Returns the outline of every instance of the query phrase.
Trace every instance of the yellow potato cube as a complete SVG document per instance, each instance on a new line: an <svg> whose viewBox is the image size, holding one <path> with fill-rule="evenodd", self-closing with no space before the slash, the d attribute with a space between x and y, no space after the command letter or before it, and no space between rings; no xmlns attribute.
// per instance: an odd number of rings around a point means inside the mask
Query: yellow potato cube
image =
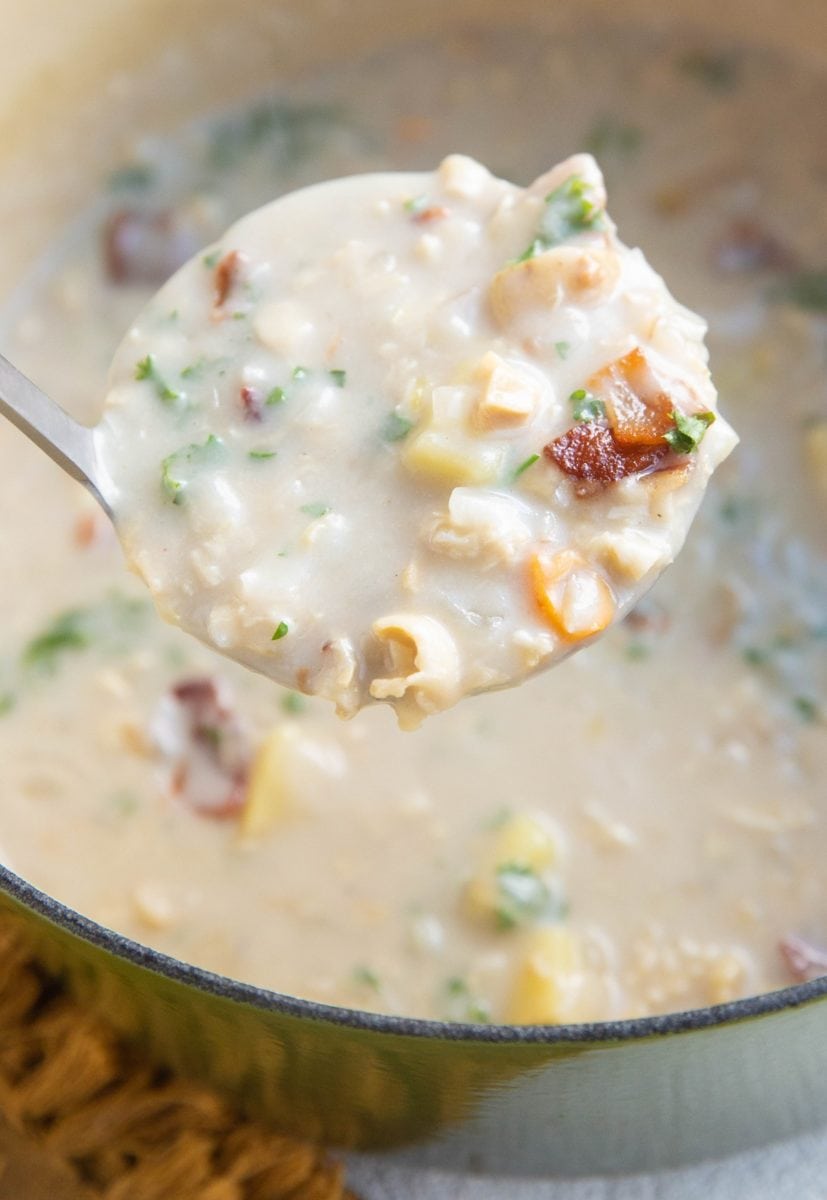
<svg viewBox="0 0 827 1200"><path fill-rule="evenodd" d="M284 815L290 803L290 788L288 783L289 765L299 734L293 725L286 723L271 731L260 747L253 765L244 806L240 820L240 829L243 835L254 837L268 832Z"/></svg>
<svg viewBox="0 0 827 1200"><path fill-rule="evenodd" d="M493 848L493 857L496 864L515 863L541 871L553 866L559 857L559 847L558 842L552 830L533 817L526 814L517 814L507 820L498 831Z"/></svg>
<svg viewBox="0 0 827 1200"><path fill-rule="evenodd" d="M562 925L540 927L526 937L526 951L520 964L505 1016L511 1024L556 1024L569 1022L577 1019L584 982L584 970L582 949L578 937Z"/></svg>
<svg viewBox="0 0 827 1200"><path fill-rule="evenodd" d="M504 468L505 448L462 441L446 432L432 428L424 430L406 443L401 457L410 471L427 476L434 481L452 484L480 485L492 482L501 476Z"/></svg>

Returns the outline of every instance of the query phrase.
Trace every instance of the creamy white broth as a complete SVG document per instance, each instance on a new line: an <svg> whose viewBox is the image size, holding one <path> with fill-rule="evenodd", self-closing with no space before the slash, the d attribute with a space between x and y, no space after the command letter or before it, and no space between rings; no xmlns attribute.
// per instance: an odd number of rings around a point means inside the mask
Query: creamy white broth
<svg viewBox="0 0 827 1200"><path fill-rule="evenodd" d="M130 562L147 583L162 614L219 650L287 686L332 700L342 717L378 700L394 705L401 727L410 729L471 693L513 684L584 645L626 612L678 552L711 473L737 441L726 421L717 416L700 319L677 303L640 253L621 243L608 213L603 179L592 156L573 156L523 190L496 178L475 160L453 154L432 173L368 174L303 189L248 215L174 275L132 324L115 357L103 419L95 431L111 509Z"/></svg>
<svg viewBox="0 0 827 1200"><path fill-rule="evenodd" d="M158 622L106 598L112 589L143 602L104 523L86 547L91 503L10 429L0 431L2 510L17 514L0 532L4 587L2 718L5 812L0 841L8 864L76 907L139 939L243 979L330 1001L436 1016L527 1016L515 1000L533 956L556 964L559 987L542 990L546 1020L614 1016L685 1008L791 982L808 968L778 944L793 934L819 945L827 936L823 875L827 555L823 506L804 422L824 417L824 320L798 305L764 300L796 279L785 263L753 272L721 272L723 249L818 268L824 239L823 142L817 125L826 87L803 69L739 50L681 60L686 47L634 39L528 43L517 36L494 43L475 37L425 52L432 86L421 88L423 51L411 48L307 86L295 99L344 100L336 121L304 120L313 153L275 170L267 148L282 144L284 120L226 168L206 166L209 133L184 134L176 146L192 173L104 199L103 209L158 205L213 178L192 212L206 244L235 216L298 182L382 166L424 167L457 146L477 154L505 175L523 180L594 136L607 169L616 218L687 301L711 317L712 368L743 445L722 470L683 553L630 623L520 692L470 700L412 737L397 733L387 712L366 712L344 727L313 701L296 714L297 703ZM45 387L85 418L97 415L108 358L151 286L102 285L98 211L55 250L9 312L3 348ZM232 688L251 755L280 726L293 730L280 749L292 762L285 806L250 830L197 813L171 785L172 762L153 743L160 705L176 682L218 675ZM543 893L523 926L502 930L483 907L492 844L508 827L508 814L537 819ZM771 255L765 237L733 237L733 221L748 218L778 239L786 254ZM95 611L56 627L55 617L77 607ZM44 632L53 634L20 665L23 649ZM638 89L632 98L622 80L633 68ZM491 89L479 91L480 71L490 71ZM572 935L549 945L547 928ZM603 82L584 96L583 76Z"/></svg>

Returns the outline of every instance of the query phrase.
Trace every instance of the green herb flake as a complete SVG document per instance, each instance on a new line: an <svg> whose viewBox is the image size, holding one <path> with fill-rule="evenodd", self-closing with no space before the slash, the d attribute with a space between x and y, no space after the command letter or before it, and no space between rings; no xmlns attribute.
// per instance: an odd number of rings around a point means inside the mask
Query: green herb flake
<svg viewBox="0 0 827 1200"><path fill-rule="evenodd" d="M139 361L136 365L134 378L138 381L150 381L154 386L158 397L167 404L180 398L180 393L170 387L159 373L153 355L148 354L145 358Z"/></svg>
<svg viewBox="0 0 827 1200"><path fill-rule="evenodd" d="M296 716L305 712L308 707L308 699L300 693L296 692L287 692L281 699L281 706L284 711L290 715Z"/></svg>
<svg viewBox="0 0 827 1200"><path fill-rule="evenodd" d="M84 610L77 609L67 611L57 616L45 631L31 640L24 648L22 656L22 666L51 672L55 670L58 661L65 652L85 650L91 643L88 615Z"/></svg>
<svg viewBox="0 0 827 1200"><path fill-rule="evenodd" d="M591 153L598 157L612 154L623 157L629 156L639 150L643 137L641 129L637 126L620 121L611 116L605 116L596 122L585 141L585 148Z"/></svg>
<svg viewBox="0 0 827 1200"><path fill-rule="evenodd" d="M713 90L724 92L733 90L738 82L738 62L735 55L728 52L707 50L700 48L694 48L681 55L677 61L678 67L684 74L697 80Z"/></svg>
<svg viewBox="0 0 827 1200"><path fill-rule="evenodd" d="M345 370L341 369L331 369L328 373L332 381L336 387L343 388L346 386L347 374Z"/></svg>
<svg viewBox="0 0 827 1200"><path fill-rule="evenodd" d="M571 346L568 341L558 341L554 343L555 351L560 359L564 361L568 358L570 352Z"/></svg>
<svg viewBox="0 0 827 1200"><path fill-rule="evenodd" d="M630 641L625 648L625 656L629 661L636 662L642 661L648 658L651 653L651 649L646 643L639 641Z"/></svg>
<svg viewBox="0 0 827 1200"><path fill-rule="evenodd" d="M381 988L381 982L377 973L371 967L364 965L357 965L352 972L352 981L358 986L375 992L379 992Z"/></svg>
<svg viewBox="0 0 827 1200"><path fill-rule="evenodd" d="M803 722L808 723L814 723L820 719L821 712L818 704L812 698L802 695L794 696L792 702L794 711Z"/></svg>
<svg viewBox="0 0 827 1200"><path fill-rule="evenodd" d="M545 913L549 907L551 897L548 886L532 867L522 863L507 863L499 866L496 873L497 887L497 904L495 908L496 923L501 930L510 930Z"/></svg>
<svg viewBox="0 0 827 1200"><path fill-rule="evenodd" d="M568 240L578 234L604 228L604 210L596 200L592 186L579 175L572 175L545 197L545 207L538 234L518 261L525 261Z"/></svg>
<svg viewBox="0 0 827 1200"><path fill-rule="evenodd" d="M213 270L218 264L222 256L222 252L220 248L209 252L203 256L202 261L204 266L209 270Z"/></svg>
<svg viewBox="0 0 827 1200"><path fill-rule="evenodd" d="M276 457L278 451L265 448L256 448L258 449L253 449L248 452L248 458L255 460L267 460Z"/></svg>
<svg viewBox="0 0 827 1200"><path fill-rule="evenodd" d="M394 411L388 414L382 427L382 438L386 441L391 443L403 440L410 432L415 423Z"/></svg>
<svg viewBox="0 0 827 1200"><path fill-rule="evenodd" d="M767 649L757 646L747 646L742 649L742 659L749 665L758 668L766 666L770 661L770 654Z"/></svg>
<svg viewBox="0 0 827 1200"><path fill-rule="evenodd" d="M0 718L9 714L14 708L16 704L16 696L11 692L2 692L0 695Z"/></svg>
<svg viewBox="0 0 827 1200"><path fill-rule="evenodd" d="M293 368L292 374L292 378L298 381L307 379L310 374L310 370L303 366L297 366Z"/></svg>
<svg viewBox="0 0 827 1200"><path fill-rule="evenodd" d="M203 444L194 443L170 454L161 462L161 484L164 495L176 505L182 505L189 482L186 469L182 473L181 469L191 465L195 467L213 465L222 459L225 444L211 433Z"/></svg>
<svg viewBox="0 0 827 1200"><path fill-rule="evenodd" d="M539 460L540 455L535 453L529 456L514 469L511 478L512 482L516 482L525 472Z"/></svg>
<svg viewBox="0 0 827 1200"><path fill-rule="evenodd" d="M315 502L300 506L300 511L314 519L318 519L323 517L332 511L329 505L322 502Z"/></svg>
<svg viewBox="0 0 827 1200"><path fill-rule="evenodd" d="M286 622L283 620L279 622L272 635L271 641L277 641L282 639L289 633L289 628Z"/></svg>
<svg viewBox="0 0 827 1200"><path fill-rule="evenodd" d="M671 416L676 426L664 435L664 439L677 454L689 454L697 450L707 430L715 421L715 414L709 411L691 415L686 414L674 409Z"/></svg>
<svg viewBox="0 0 827 1200"><path fill-rule="evenodd" d="M415 215L425 210L428 206L428 199L426 195L420 193L420 195L406 199L403 206L405 211L411 215Z"/></svg>
<svg viewBox="0 0 827 1200"><path fill-rule="evenodd" d="M491 1018L491 1008L485 1000L474 995L465 979L460 976L453 976L445 981L444 990L446 1001L446 1017L452 1021L464 1021L483 1024L490 1022Z"/></svg>
<svg viewBox="0 0 827 1200"><path fill-rule="evenodd" d="M606 416L605 404L585 389L580 388L572 392L569 398L574 419L580 423L591 423Z"/></svg>
<svg viewBox="0 0 827 1200"><path fill-rule="evenodd" d="M279 98L269 98L215 123L210 132L207 154L209 164L221 170L238 166L246 156L256 152L268 151L282 170L288 170L321 149L323 136L333 127L341 123L341 112L332 105L295 103Z"/></svg>
<svg viewBox="0 0 827 1200"><path fill-rule="evenodd" d="M129 191L143 191L149 188L155 181L156 175L155 170L147 163L131 163L118 168L109 176L108 185L109 189L116 192Z"/></svg>
<svg viewBox="0 0 827 1200"><path fill-rule="evenodd" d="M827 269L813 269L792 273L771 293L773 298L796 306L806 311L821 313L827 313Z"/></svg>
<svg viewBox="0 0 827 1200"><path fill-rule="evenodd" d="M274 406L283 403L287 397L284 388L276 386L268 394L265 402L267 405Z"/></svg>

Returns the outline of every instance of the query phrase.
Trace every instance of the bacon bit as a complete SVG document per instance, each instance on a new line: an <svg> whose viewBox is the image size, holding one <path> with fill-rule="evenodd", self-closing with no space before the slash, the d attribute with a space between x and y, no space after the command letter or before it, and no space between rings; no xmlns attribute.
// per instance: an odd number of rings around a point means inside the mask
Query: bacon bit
<svg viewBox="0 0 827 1200"><path fill-rule="evenodd" d="M797 982L807 982L827 973L827 950L815 946L796 934L788 934L779 941L779 951L791 975Z"/></svg>
<svg viewBox="0 0 827 1200"><path fill-rule="evenodd" d="M623 357L611 363L588 380L587 387L603 400L614 437L617 443L623 446L652 446L662 443L664 436L674 424L672 413L675 407L673 400L661 387L644 355L638 347Z"/></svg>
<svg viewBox="0 0 827 1200"><path fill-rule="evenodd" d="M415 213L412 217L413 223L419 225L427 224L447 218L450 214L450 210L446 207L441 205L434 205Z"/></svg>
<svg viewBox="0 0 827 1200"><path fill-rule="evenodd" d="M243 255L238 250L233 250L224 255L218 263L215 269L214 282L215 293L214 310L217 315L223 315L222 311L230 295L238 282L240 272L245 260Z"/></svg>
<svg viewBox="0 0 827 1200"><path fill-rule="evenodd" d="M85 549L92 545L96 539L100 525L99 517L95 512L91 511L78 516L74 526L73 539L76 546L80 548Z"/></svg>
<svg viewBox="0 0 827 1200"><path fill-rule="evenodd" d="M248 385L241 386L240 396L245 419L249 421L260 422L263 416L264 397L260 390Z"/></svg>
<svg viewBox="0 0 827 1200"><path fill-rule="evenodd" d="M418 144L427 140L433 134L433 121L429 118L416 115L408 115L399 119L396 124L396 135L398 140L410 144Z"/></svg>
<svg viewBox="0 0 827 1200"><path fill-rule="evenodd" d="M564 473L581 481L603 485L617 482L626 477L655 471L670 452L667 443L656 446L628 447L620 444L610 429L596 422L589 422L577 425L544 447L544 456L555 463Z"/></svg>
<svg viewBox="0 0 827 1200"><path fill-rule="evenodd" d="M235 817L244 807L251 759L251 753L245 732L226 691L211 677L184 680L173 686L161 702L153 724L154 742L170 764L171 793L199 815L215 819Z"/></svg>
<svg viewBox="0 0 827 1200"><path fill-rule="evenodd" d="M712 247L712 263L719 271L729 274L737 274L768 269L787 270L792 269L797 265L795 256L788 246L753 218L740 218L733 221L724 235Z"/></svg>
<svg viewBox="0 0 827 1200"><path fill-rule="evenodd" d="M148 212L135 209L120 209L111 215L104 224L101 232L103 260L107 279L115 285L144 284L159 285L192 257L203 241L203 234L192 222L188 222L174 211Z"/></svg>

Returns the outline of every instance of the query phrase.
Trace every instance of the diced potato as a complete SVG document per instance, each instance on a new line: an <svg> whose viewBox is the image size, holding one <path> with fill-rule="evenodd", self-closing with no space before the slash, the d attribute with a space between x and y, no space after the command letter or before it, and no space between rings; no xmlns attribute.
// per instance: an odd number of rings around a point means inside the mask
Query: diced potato
<svg viewBox="0 0 827 1200"><path fill-rule="evenodd" d="M715 958L710 965L706 980L708 1000L710 1004L721 1004L731 1002L743 994L746 974L744 963L733 953L724 953Z"/></svg>
<svg viewBox="0 0 827 1200"><path fill-rule="evenodd" d="M481 361L477 373L482 386L473 415L474 425L485 431L518 427L529 423L537 410L540 399L540 387L525 371L520 371L511 366L495 353L489 351Z"/></svg>
<svg viewBox="0 0 827 1200"><path fill-rule="evenodd" d="M502 473L504 466L505 448L461 441L447 432L432 428L424 430L406 443L402 458L409 469L439 482L470 485L481 485L495 481Z"/></svg>
<svg viewBox="0 0 827 1200"><path fill-rule="evenodd" d="M266 833L284 816L290 801L290 791L288 780L289 761L299 734L292 724L285 723L272 731L260 746L253 765L244 806L240 820L240 830L245 835L253 837Z"/></svg>
<svg viewBox="0 0 827 1200"><path fill-rule="evenodd" d="M583 954L579 939L568 929L561 925L539 927L526 936L526 950L518 969L512 993L506 1011L506 1020L515 1024L560 1024L578 1019L579 1003L584 984Z"/></svg>
<svg viewBox="0 0 827 1200"><path fill-rule="evenodd" d="M569 246L559 246L525 260L508 265L495 275L489 289L489 301L494 318L500 327L505 327L528 311L552 309L570 298L579 303L595 303L609 293L616 283L619 275L619 259L615 252L597 247L586 249Z"/></svg>
<svg viewBox="0 0 827 1200"><path fill-rule="evenodd" d="M540 871L552 866L558 861L560 848L558 840L551 828L546 824L527 814L521 813L509 818L500 828L494 841L493 856L497 863L518 863Z"/></svg>
<svg viewBox="0 0 827 1200"><path fill-rule="evenodd" d="M827 496L827 420L819 420L807 428L805 445L808 470L816 487L823 495Z"/></svg>
<svg viewBox="0 0 827 1200"><path fill-rule="evenodd" d="M617 576L626 581L638 582L654 569L665 565L669 557L669 547L659 538L635 529L627 529L622 532L604 532L591 540L589 550Z"/></svg>
<svg viewBox="0 0 827 1200"><path fill-rule="evenodd" d="M563 550L551 556L540 554L532 556L529 564L531 584L535 599L542 614L559 634L568 640L577 641L596 635L610 624L617 609L610 585L573 550Z"/></svg>

